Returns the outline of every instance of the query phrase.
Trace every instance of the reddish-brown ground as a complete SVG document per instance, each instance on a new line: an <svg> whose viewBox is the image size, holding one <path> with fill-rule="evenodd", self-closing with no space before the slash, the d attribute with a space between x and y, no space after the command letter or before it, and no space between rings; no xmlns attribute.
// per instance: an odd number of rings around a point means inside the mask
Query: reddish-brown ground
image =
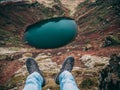
<svg viewBox="0 0 120 90"><path fill-rule="evenodd" d="M119 31L119 27L114 25L115 26L111 26L107 29L103 31L96 32L91 34L87 34L81 35L78 31L78 35L75 41L72 43L64 47L63 47L56 49L41 50L37 50L37 49L33 51L30 52L34 54L33 55L34 57L38 55L40 53L44 53L46 54L51 53L53 62L57 62L57 64L62 64L63 60L68 56L74 56L75 60L75 66L85 67L83 63L80 61L80 57L85 54L87 54L99 56L105 56L109 57L112 54L116 54L120 53L120 45L107 47L103 48L100 47L100 43L101 44L104 37L108 35L115 35L120 36L119 33L120 35ZM20 53L19 57L15 58L15 60L11 61L4 60L0 61L0 66L2 67L0 77L0 84L5 84L5 82L9 80L14 74L14 72L18 70L18 69L22 67L23 63L18 62L17 59L20 58L23 53ZM93 48L89 50L85 51L84 51L82 47L87 44L86 43L85 41L88 40L89 38L90 44L91 44Z"/></svg>
<svg viewBox="0 0 120 90"><path fill-rule="evenodd" d="M21 68L22 64L20 63L16 60L14 61L2 61L0 62L0 66L2 66L2 70L0 76L0 84L5 84L6 81L10 79L10 76L11 78L14 74L14 72Z"/></svg>

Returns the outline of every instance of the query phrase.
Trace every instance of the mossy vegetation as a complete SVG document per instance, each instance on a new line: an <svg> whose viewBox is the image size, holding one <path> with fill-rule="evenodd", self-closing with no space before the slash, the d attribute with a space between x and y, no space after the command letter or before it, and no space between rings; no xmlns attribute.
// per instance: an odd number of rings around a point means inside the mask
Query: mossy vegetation
<svg viewBox="0 0 120 90"><path fill-rule="evenodd" d="M116 14L116 15L120 16L120 11L119 13L120 9L120 0L104 0L106 1L102 0L96 0L96 4L99 5L108 6L106 7L111 7L111 9L113 9Z"/></svg>
<svg viewBox="0 0 120 90"><path fill-rule="evenodd" d="M18 85L22 85L25 81L27 77L27 75L25 76L19 76L11 78L6 84L5 86L9 89L17 86Z"/></svg>
<svg viewBox="0 0 120 90"><path fill-rule="evenodd" d="M80 19L79 17L78 22L79 28L81 28L81 33L84 34L91 34L98 31L105 30L108 26L112 25L112 18L114 17L110 17L113 15L116 16L113 14L114 12L113 8L112 10L110 6L105 6L101 4L102 5L97 5L96 2L91 2L91 0L85 0L85 2L80 3L78 7L77 8L77 12L75 13L80 12L79 15Z"/></svg>
<svg viewBox="0 0 120 90"><path fill-rule="evenodd" d="M81 88L86 89L84 88L89 89L90 89L96 86L97 88L96 78L85 78L82 82L80 86Z"/></svg>
<svg viewBox="0 0 120 90"><path fill-rule="evenodd" d="M5 46L12 45L16 46L21 45L22 42L16 34L15 36L12 32L6 31L2 29L0 29L0 46Z"/></svg>
<svg viewBox="0 0 120 90"><path fill-rule="evenodd" d="M84 2L80 3L77 7L77 9L81 9L83 7L87 5L87 6L90 5L91 2L92 4L91 0L85 0Z"/></svg>
<svg viewBox="0 0 120 90"><path fill-rule="evenodd" d="M120 44L120 39L116 36L112 35L108 36L111 38L113 43L116 44Z"/></svg>
<svg viewBox="0 0 120 90"><path fill-rule="evenodd" d="M118 36L112 35L108 35L110 36L106 36L105 41L103 46L109 46L116 45L120 45L120 38L119 40ZM107 42L108 40L110 43L109 45Z"/></svg>

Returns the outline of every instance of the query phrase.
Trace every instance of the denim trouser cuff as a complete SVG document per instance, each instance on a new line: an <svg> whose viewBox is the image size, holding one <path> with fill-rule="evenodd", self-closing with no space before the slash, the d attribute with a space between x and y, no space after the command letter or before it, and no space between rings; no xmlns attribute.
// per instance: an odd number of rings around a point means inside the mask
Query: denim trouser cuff
<svg viewBox="0 0 120 90"><path fill-rule="evenodd" d="M42 88L43 79L41 75L37 72L33 72L35 73L30 74L27 79L26 82L25 86L23 90L41 90Z"/></svg>
<svg viewBox="0 0 120 90"><path fill-rule="evenodd" d="M62 88L59 90L79 90L76 83L74 78L70 72L69 71L65 71L61 73L59 77L60 84L60 88Z"/></svg>

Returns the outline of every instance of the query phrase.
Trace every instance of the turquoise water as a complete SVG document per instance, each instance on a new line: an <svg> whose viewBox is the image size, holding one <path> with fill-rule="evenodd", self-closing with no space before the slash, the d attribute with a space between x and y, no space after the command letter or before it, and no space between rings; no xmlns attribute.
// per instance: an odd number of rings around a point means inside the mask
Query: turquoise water
<svg viewBox="0 0 120 90"><path fill-rule="evenodd" d="M44 20L36 23L32 25L27 28L25 34L24 33L24 38L25 42L26 42L30 45L37 48L41 48L45 49L50 48L57 48L65 45L72 41L76 36L77 34L77 25L75 21L71 19L67 18L54 18L52 19Z"/></svg>

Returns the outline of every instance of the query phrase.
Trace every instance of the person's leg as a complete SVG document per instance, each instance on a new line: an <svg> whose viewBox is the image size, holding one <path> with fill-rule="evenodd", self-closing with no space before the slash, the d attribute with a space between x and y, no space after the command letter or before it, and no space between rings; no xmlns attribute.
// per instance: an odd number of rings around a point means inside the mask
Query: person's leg
<svg viewBox="0 0 120 90"><path fill-rule="evenodd" d="M34 59L30 58L28 58L26 62L26 66L29 73L30 74L27 78L25 86L23 90L41 90L44 85L45 87L45 79L43 75L42 74L41 70L40 70L38 65L36 61Z"/></svg>
<svg viewBox="0 0 120 90"><path fill-rule="evenodd" d="M39 73L37 72L33 72L35 73L30 74L27 78L25 86L23 90L42 90L42 85L43 79Z"/></svg>
<svg viewBox="0 0 120 90"><path fill-rule="evenodd" d="M65 71L61 73L59 77L60 85L60 90L79 90L77 86L74 78L70 72L69 71Z"/></svg>
<svg viewBox="0 0 120 90"><path fill-rule="evenodd" d="M60 84L60 88L62 88L59 90L79 90L74 79L74 78L70 72L72 71L74 64L74 58L72 57L67 57L69 58L65 59L64 64L63 62L62 67L60 71L57 75L55 79L56 84Z"/></svg>

